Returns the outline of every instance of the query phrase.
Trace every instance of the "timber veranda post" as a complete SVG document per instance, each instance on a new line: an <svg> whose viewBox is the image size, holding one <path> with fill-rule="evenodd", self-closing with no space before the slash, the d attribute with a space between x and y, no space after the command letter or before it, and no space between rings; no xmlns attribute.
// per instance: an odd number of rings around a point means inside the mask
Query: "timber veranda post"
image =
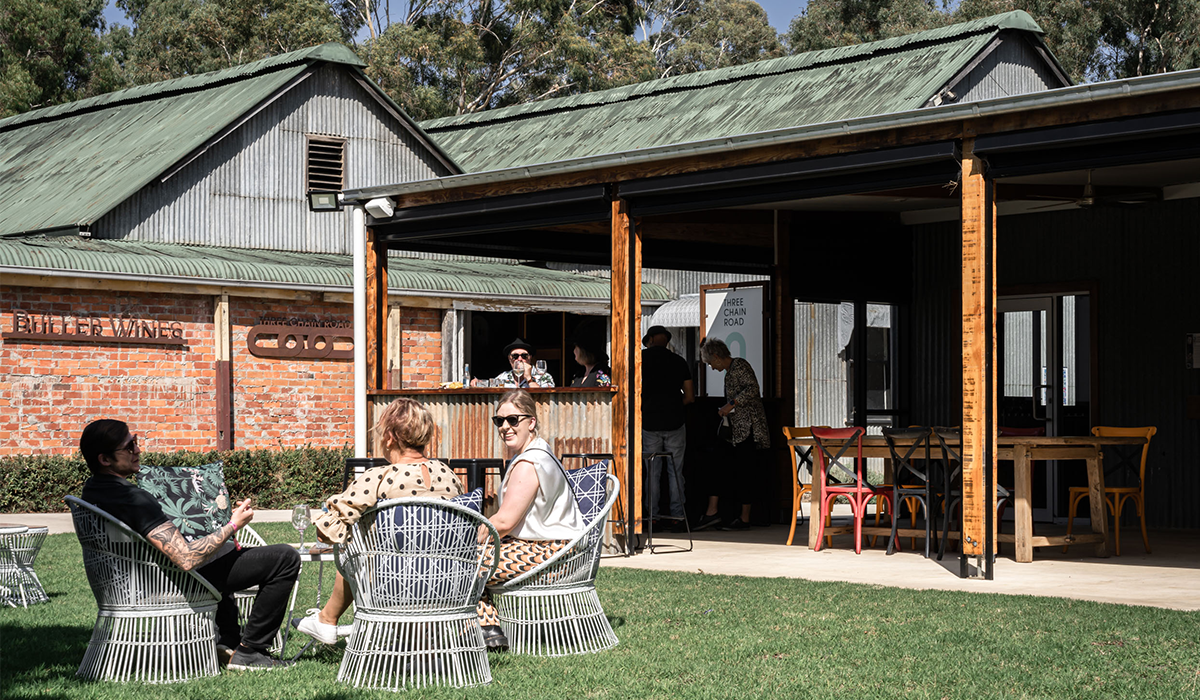
<svg viewBox="0 0 1200 700"><path fill-rule="evenodd" d="M367 239L365 252L366 262L366 379L368 391L377 391L385 388L383 381L386 354L387 292L387 244L377 238L374 230L369 228L365 231ZM373 426L375 417L372 407L374 403L368 394L367 425ZM368 454L373 456L373 441L368 440Z"/></svg>
<svg viewBox="0 0 1200 700"><path fill-rule="evenodd" d="M992 579L996 538L995 499L996 409L996 368L995 364L996 290L995 272L996 218L994 183L986 174L984 161L973 153L974 138L964 138L962 153L961 293L962 297L962 473L963 477L962 530L963 574L966 570L965 556L976 556L982 563L980 575Z"/></svg>
<svg viewBox="0 0 1200 700"><path fill-rule="evenodd" d="M627 554L633 554L635 534L640 530L641 511L640 486L642 477L640 396L641 376L640 333L641 305L641 231L629 215L628 206L624 200L614 199L612 203L611 232L611 303L612 381L616 389L612 404L612 451L614 455L614 472L621 481L621 503L626 519L625 526Z"/></svg>

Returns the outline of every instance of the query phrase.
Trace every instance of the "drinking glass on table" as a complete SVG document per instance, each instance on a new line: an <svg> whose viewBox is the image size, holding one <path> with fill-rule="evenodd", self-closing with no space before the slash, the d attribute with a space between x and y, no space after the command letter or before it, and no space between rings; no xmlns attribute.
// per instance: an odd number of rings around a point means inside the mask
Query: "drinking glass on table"
<svg viewBox="0 0 1200 700"><path fill-rule="evenodd" d="M300 541L299 554L308 554L308 548L304 546L304 533L311 523L310 510L308 504L298 504L293 507L291 520L293 527L300 533Z"/></svg>

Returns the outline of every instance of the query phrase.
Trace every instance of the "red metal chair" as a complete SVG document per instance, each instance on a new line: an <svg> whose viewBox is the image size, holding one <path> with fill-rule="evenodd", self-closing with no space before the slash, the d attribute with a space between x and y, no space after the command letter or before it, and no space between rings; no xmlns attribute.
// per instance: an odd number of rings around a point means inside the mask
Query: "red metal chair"
<svg viewBox="0 0 1200 700"><path fill-rule="evenodd" d="M861 554L862 542L862 529L867 505L872 499L881 498L887 503L889 513L894 512L891 489L870 484L866 478L866 464L862 454L862 438L866 429L859 427L838 429L813 427L811 430L819 460L817 478L822 485L821 513L829 513L836 498L840 496L848 499L851 505L854 521L855 551ZM820 550L825 526L825 518L819 518L815 552ZM841 445L832 453L824 441L840 441ZM846 463L853 458L853 465Z"/></svg>

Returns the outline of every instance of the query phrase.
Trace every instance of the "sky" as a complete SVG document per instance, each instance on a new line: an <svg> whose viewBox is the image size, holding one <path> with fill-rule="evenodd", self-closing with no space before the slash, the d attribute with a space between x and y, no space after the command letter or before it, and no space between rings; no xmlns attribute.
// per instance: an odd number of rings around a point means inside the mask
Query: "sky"
<svg viewBox="0 0 1200 700"><path fill-rule="evenodd" d="M770 22L777 32L786 33L792 18L799 14L802 8L806 6L808 0L757 0L766 11ZM128 25L129 23L122 11L116 7L112 0L109 0L104 15L106 22L110 25L117 23Z"/></svg>

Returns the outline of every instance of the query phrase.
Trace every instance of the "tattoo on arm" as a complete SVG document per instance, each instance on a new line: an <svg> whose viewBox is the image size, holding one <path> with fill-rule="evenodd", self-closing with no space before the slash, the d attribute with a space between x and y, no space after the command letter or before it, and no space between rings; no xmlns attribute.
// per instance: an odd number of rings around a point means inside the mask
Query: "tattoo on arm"
<svg viewBox="0 0 1200 700"><path fill-rule="evenodd" d="M147 537L151 544L161 551L174 563L186 572L202 566L234 532L228 523L216 531L202 538L189 542L183 536L173 523L166 522L152 530Z"/></svg>

